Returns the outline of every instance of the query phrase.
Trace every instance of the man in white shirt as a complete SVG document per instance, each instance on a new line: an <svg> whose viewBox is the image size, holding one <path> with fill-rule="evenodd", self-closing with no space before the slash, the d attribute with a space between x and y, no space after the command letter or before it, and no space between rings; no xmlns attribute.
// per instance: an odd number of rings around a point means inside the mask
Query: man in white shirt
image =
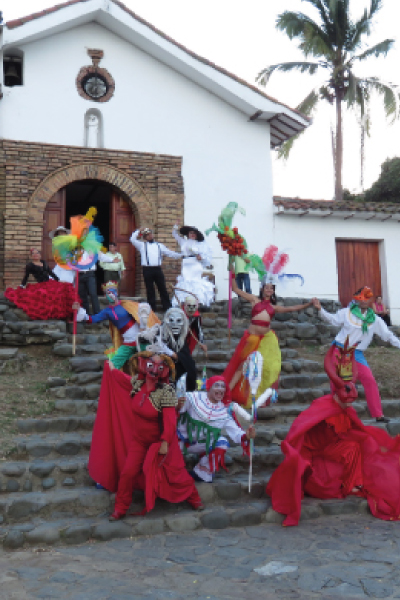
<svg viewBox="0 0 400 600"><path fill-rule="evenodd" d="M156 300L154 284L157 286L164 312L172 307L166 287L165 278L161 267L163 256L177 259L182 258L182 254L169 249L163 244L155 241L152 230L148 228L142 228L135 231L131 236L130 241L141 254L141 262L147 297L147 301L154 312L156 309ZM140 235L144 241L138 240Z"/></svg>
<svg viewBox="0 0 400 600"><path fill-rule="evenodd" d="M337 346L342 348L348 336L350 346L358 345L355 351L355 359L357 363L358 379L364 387L367 404L370 414L379 422L386 422L390 420L383 416L381 401L378 386L370 368L362 352L367 349L372 341L374 334L395 347L400 349L400 340L388 328L382 319L373 312L372 305L374 296L370 288L365 286L353 294L354 299L349 306L340 310L335 314L331 314L323 308L318 300L314 300L314 305L319 311L321 317L332 325L341 328L334 341Z"/></svg>

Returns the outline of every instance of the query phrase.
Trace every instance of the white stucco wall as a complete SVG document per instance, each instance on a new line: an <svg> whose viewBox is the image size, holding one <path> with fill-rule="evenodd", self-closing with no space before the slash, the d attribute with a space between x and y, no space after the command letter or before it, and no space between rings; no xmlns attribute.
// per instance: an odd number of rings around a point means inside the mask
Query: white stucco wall
<svg viewBox="0 0 400 600"><path fill-rule="evenodd" d="M231 201L236 201L247 210L247 218L239 216L235 223L251 243L253 251L261 252L269 239L272 222L272 182L270 152L269 124L249 122L246 115L93 21L53 36L20 46L24 54L24 83L23 87L5 88L1 106L0 127L1 137L8 139L81 146L84 142L84 115L89 108L101 110L104 124L104 147L108 148L182 156L185 194L185 222L204 230L216 220L221 208ZM85 100L77 94L75 80L80 68L91 63L86 48L101 48L105 54L100 66L106 68L116 80L115 95L109 102L102 104ZM215 268L220 298L227 295L226 259L221 252L215 233L208 237L215 253Z"/></svg>
<svg viewBox="0 0 400 600"><path fill-rule="evenodd" d="M314 296L338 300L338 279L335 242L336 238L367 240L380 242L380 260L383 295L384 302L390 309L393 324L400 325L400 279L398 275L399 233L399 224L391 221L382 222L361 220L354 218L346 220L332 217L327 218L274 215L274 237L280 246L287 248L290 255L290 262L286 270L290 272L299 272L304 276L305 282L303 287L297 288L297 292L306 297ZM294 295L294 290L289 284L286 295Z"/></svg>

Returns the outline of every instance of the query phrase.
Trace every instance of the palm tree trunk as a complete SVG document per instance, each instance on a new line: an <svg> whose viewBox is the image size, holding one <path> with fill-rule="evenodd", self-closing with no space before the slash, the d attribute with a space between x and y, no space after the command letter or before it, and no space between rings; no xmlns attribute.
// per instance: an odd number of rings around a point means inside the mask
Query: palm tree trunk
<svg viewBox="0 0 400 600"><path fill-rule="evenodd" d="M335 199L338 203L343 200L342 175L343 153L343 144L342 121L342 103L340 91L336 92L336 133L335 156Z"/></svg>

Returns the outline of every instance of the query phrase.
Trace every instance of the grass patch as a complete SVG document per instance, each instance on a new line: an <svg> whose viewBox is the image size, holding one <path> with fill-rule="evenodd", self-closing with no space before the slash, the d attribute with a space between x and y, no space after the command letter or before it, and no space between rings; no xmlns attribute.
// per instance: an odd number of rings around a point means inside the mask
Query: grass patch
<svg viewBox="0 0 400 600"><path fill-rule="evenodd" d="M18 419L36 418L48 416L54 413L55 401L50 395L46 384L48 377L56 376L68 379L71 375L68 366L68 359L61 359L53 355L51 346L38 346L21 347L20 352L26 354L25 369L19 373L7 374L0 375L0 461L10 456L16 451L13 437L18 434L16 423Z"/></svg>

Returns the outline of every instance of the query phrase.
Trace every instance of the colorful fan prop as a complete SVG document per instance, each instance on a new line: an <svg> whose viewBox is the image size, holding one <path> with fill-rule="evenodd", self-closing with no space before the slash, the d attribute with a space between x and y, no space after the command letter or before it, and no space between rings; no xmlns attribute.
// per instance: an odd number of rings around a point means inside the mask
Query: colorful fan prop
<svg viewBox="0 0 400 600"><path fill-rule="evenodd" d="M65 269L78 271L90 269L97 261L97 256L102 246L103 238L98 229L92 225L93 220L97 213L96 207L91 207L85 216L79 215L70 218L71 234L54 237L52 245L54 261L61 267Z"/></svg>
<svg viewBox="0 0 400 600"><path fill-rule="evenodd" d="M97 262L98 256L98 252L101 250L103 238L98 229L92 225L93 220L97 213L96 207L91 207L85 216L79 215L70 218L71 233L67 235L61 235L53 238L52 245L53 256L56 264L65 269L76 271L75 284L76 301L79 301L78 291L79 281L79 272L82 270L88 271ZM72 352L75 356L76 346L77 316L76 309L74 313L73 325Z"/></svg>

